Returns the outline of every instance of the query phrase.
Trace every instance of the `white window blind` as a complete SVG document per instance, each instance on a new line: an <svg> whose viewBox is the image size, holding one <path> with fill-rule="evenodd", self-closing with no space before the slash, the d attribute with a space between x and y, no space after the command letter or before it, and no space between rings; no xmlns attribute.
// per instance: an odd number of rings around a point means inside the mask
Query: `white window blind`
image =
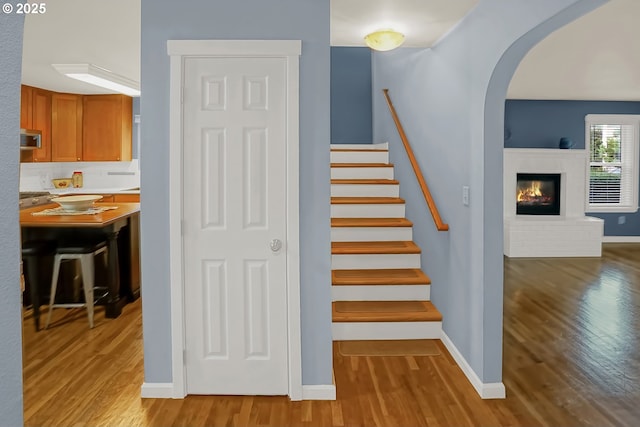
<svg viewBox="0 0 640 427"><path fill-rule="evenodd" d="M589 156L589 163L587 177L588 201L587 212L635 212L638 208L638 196L639 160L638 147L640 143L640 116L634 115L586 115L586 140L588 144Z"/></svg>

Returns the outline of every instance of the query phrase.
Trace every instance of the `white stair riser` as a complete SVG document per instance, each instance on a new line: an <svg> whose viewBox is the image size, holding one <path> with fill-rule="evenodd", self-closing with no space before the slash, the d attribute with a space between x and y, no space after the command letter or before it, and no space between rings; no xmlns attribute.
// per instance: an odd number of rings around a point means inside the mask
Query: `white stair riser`
<svg viewBox="0 0 640 427"><path fill-rule="evenodd" d="M331 204L331 218L405 218L405 204Z"/></svg>
<svg viewBox="0 0 640 427"><path fill-rule="evenodd" d="M399 197L399 185L383 184L331 184L331 197Z"/></svg>
<svg viewBox="0 0 640 427"><path fill-rule="evenodd" d="M330 149L339 149L360 150L369 150L373 149L384 150L388 150L388 142L383 143L369 144L330 144Z"/></svg>
<svg viewBox="0 0 640 427"><path fill-rule="evenodd" d="M331 179L393 179L394 175L394 169L391 165L390 167L331 167Z"/></svg>
<svg viewBox="0 0 640 427"><path fill-rule="evenodd" d="M331 241L334 242L371 241L412 241L412 227L333 227L331 230Z"/></svg>
<svg viewBox="0 0 640 427"><path fill-rule="evenodd" d="M442 330L442 321L432 322L332 322L332 333L334 341L351 340L388 340L411 339L437 339L441 338Z"/></svg>
<svg viewBox="0 0 640 427"><path fill-rule="evenodd" d="M358 285L354 286L344 285L335 286L332 286L332 300L336 301L421 301L430 300L430 285Z"/></svg>
<svg viewBox="0 0 640 427"><path fill-rule="evenodd" d="M420 254L353 254L344 255L340 254L338 255L332 255L332 263L331 265L333 270L350 269L392 269L415 268L420 268Z"/></svg>
<svg viewBox="0 0 640 427"><path fill-rule="evenodd" d="M333 163L388 163L388 151L382 151L378 152L372 151L364 151L360 152L348 151L344 152L338 151L332 151L330 154L330 162Z"/></svg>

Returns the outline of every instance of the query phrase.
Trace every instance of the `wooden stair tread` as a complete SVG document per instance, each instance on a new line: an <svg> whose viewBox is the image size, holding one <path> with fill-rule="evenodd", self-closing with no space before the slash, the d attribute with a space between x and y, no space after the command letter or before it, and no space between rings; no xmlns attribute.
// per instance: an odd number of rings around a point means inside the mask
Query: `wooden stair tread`
<svg viewBox="0 0 640 427"><path fill-rule="evenodd" d="M366 241L362 242L331 242L331 253L334 255L357 254L417 254L421 253L421 249L412 241Z"/></svg>
<svg viewBox="0 0 640 427"><path fill-rule="evenodd" d="M336 286L355 286L359 285L363 286L370 285L422 285L431 283L430 278L420 269L356 269L352 270L332 270L332 284Z"/></svg>
<svg viewBox="0 0 640 427"><path fill-rule="evenodd" d="M331 179L331 184L356 184L369 185L373 184L384 185L398 185L399 181L391 179Z"/></svg>
<svg viewBox="0 0 640 427"><path fill-rule="evenodd" d="M380 167L391 167L395 166L391 163L332 163L331 162L330 167L335 168L362 168L369 167L367 168Z"/></svg>
<svg viewBox="0 0 640 427"><path fill-rule="evenodd" d="M396 197L331 197L331 204L403 204L405 203L404 199Z"/></svg>
<svg viewBox="0 0 640 427"><path fill-rule="evenodd" d="M331 227L412 227L412 222L405 218L331 218Z"/></svg>
<svg viewBox="0 0 640 427"><path fill-rule="evenodd" d="M337 301L332 303L332 317L334 322L405 322L428 321L442 321L442 315L430 301Z"/></svg>
<svg viewBox="0 0 640 427"><path fill-rule="evenodd" d="M343 149L331 148L330 151L333 152L388 152L388 149Z"/></svg>

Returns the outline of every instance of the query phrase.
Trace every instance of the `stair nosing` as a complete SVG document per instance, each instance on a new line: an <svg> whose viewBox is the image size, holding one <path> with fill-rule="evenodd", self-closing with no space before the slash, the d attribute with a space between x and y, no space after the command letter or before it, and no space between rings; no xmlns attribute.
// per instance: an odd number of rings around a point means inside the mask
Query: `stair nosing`
<svg viewBox="0 0 640 427"><path fill-rule="evenodd" d="M331 179L330 182L333 185L399 185L399 181L394 179L378 179L372 178L366 179L360 179L340 178L338 179Z"/></svg>
<svg viewBox="0 0 640 427"><path fill-rule="evenodd" d="M410 285L431 285L431 278L421 269L353 269L351 270L332 270L331 278L333 286L387 286ZM406 278L399 275L392 277L386 276L390 272L398 273L400 272L413 273ZM346 273L355 275L348 279L339 276ZM356 276L359 272L360 277Z"/></svg>
<svg viewBox="0 0 640 427"><path fill-rule="evenodd" d="M421 254L421 249L412 241L366 241L362 242L331 242L331 255L367 255L386 254L390 255ZM400 242L404 245L399 245Z"/></svg>
<svg viewBox="0 0 640 427"><path fill-rule="evenodd" d="M336 309L336 300L332 304L332 322L345 323L382 322L435 322L442 321L442 315L430 301L419 301L428 308L424 311L390 312L365 311L351 312L338 312ZM390 301L367 301L367 303L384 303ZM396 304L400 301L391 302Z"/></svg>
<svg viewBox="0 0 640 427"><path fill-rule="evenodd" d="M401 198L397 197L331 197L331 204L405 204L405 200Z"/></svg>
<svg viewBox="0 0 640 427"><path fill-rule="evenodd" d="M335 218L331 218L331 228L356 228L360 227L375 228L409 228L413 226L412 222L404 217L392 218ZM340 224L340 221L344 221L349 224Z"/></svg>
<svg viewBox="0 0 640 427"><path fill-rule="evenodd" d="M330 163L330 167L335 168L368 168L366 167L375 168L379 168L377 167L384 168L392 167L395 165L392 163L359 163L343 162L345 163L337 162L333 162L335 163Z"/></svg>
<svg viewBox="0 0 640 427"><path fill-rule="evenodd" d="M333 152L381 152L385 153L384 152L388 153L389 150L385 148L386 149L339 149L331 148L330 151Z"/></svg>

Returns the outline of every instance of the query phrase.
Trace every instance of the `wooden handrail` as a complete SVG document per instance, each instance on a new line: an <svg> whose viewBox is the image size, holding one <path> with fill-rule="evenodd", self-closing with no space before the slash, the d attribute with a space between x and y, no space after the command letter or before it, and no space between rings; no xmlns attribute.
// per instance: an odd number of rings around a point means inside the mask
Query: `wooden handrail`
<svg viewBox="0 0 640 427"><path fill-rule="evenodd" d="M449 231L449 225L443 222L425 180L403 128L388 93L388 89L382 89L393 119L397 128L400 137L404 146L422 192L437 229L439 231Z"/></svg>

